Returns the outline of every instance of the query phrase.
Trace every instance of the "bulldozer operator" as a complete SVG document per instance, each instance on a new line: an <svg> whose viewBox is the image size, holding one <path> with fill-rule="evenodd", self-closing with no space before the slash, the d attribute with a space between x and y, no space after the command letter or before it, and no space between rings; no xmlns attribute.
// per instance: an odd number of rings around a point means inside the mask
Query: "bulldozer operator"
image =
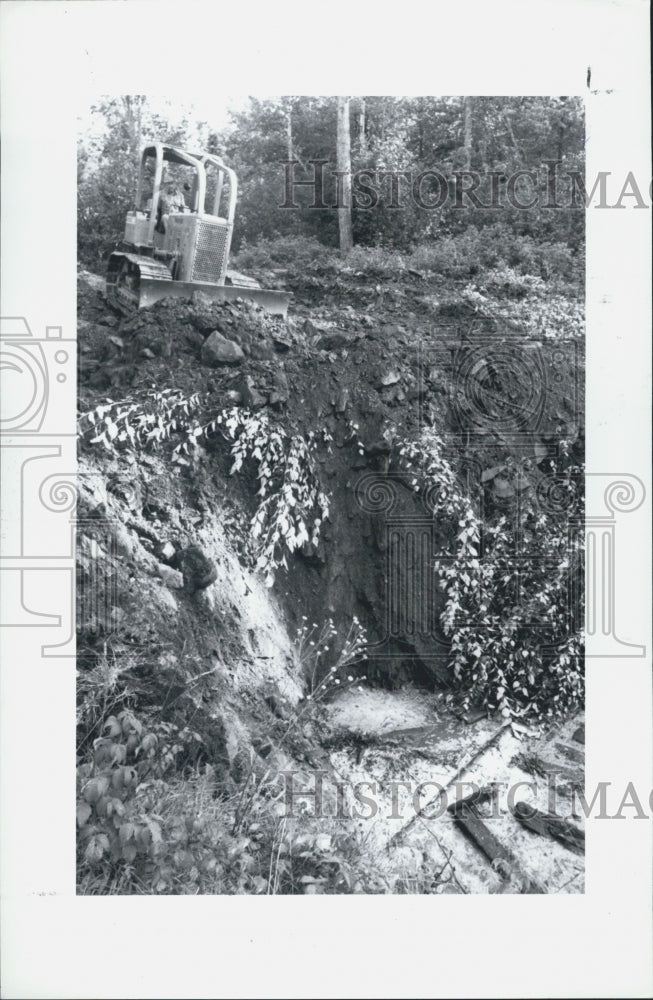
<svg viewBox="0 0 653 1000"><path fill-rule="evenodd" d="M184 192L177 182L172 178L169 177L164 179L161 190L159 200L157 224L156 228L158 232L165 233L167 221L169 214L173 213L189 211L185 198ZM186 183L183 188L187 191L191 188Z"/></svg>

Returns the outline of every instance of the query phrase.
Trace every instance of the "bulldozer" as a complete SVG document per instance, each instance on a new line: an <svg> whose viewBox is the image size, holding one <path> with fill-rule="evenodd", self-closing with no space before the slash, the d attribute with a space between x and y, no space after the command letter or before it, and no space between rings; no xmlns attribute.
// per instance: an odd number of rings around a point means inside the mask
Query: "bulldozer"
<svg viewBox="0 0 653 1000"><path fill-rule="evenodd" d="M187 298L199 290L214 300L227 301L239 298L252 302L272 314L286 317L290 297L287 293L263 289L255 280L228 269L238 188L236 175L218 156L208 153L191 153L164 143L153 142L145 145L141 152L134 208L127 213L122 247L110 255L106 279L107 299L114 307L123 313L148 306L168 296Z"/></svg>

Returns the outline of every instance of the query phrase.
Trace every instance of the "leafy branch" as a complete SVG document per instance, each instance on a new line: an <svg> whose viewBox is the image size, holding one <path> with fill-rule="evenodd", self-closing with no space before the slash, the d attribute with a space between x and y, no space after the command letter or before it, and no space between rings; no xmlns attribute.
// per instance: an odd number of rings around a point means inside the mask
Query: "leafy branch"
<svg viewBox="0 0 653 1000"><path fill-rule="evenodd" d="M419 489L418 474L438 487L429 494L434 497L434 508L455 530L454 551L438 553L434 568L446 600L440 618L444 634L450 639L451 664L455 681L464 694L464 708L476 703L507 718L515 715L554 716L576 707L583 699L582 635L576 608L583 564L583 533L569 530L570 522L579 520L583 499L578 485L582 470L570 464L562 473L550 462L568 506L562 518L539 502L534 489L522 491L518 514L510 520L500 516L493 524L480 519L446 455L443 441L433 429L426 430L418 441L405 442L398 452L412 477L413 489Z"/></svg>

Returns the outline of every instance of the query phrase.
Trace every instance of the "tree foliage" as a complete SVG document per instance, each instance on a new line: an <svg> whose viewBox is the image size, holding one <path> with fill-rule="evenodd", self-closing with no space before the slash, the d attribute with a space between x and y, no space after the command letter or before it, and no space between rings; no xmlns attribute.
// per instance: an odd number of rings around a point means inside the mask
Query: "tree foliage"
<svg viewBox="0 0 653 1000"><path fill-rule="evenodd" d="M584 143L583 111L579 99L563 97L391 97L367 96L348 99L352 173L370 171L379 194L373 207L361 193L352 208L353 243L409 250L420 243L455 236L473 226L479 230L501 224L515 237L532 237L565 247L574 255L582 250L584 215L583 211L557 211L537 205L525 211L502 201L500 209L485 209L450 198L440 208L427 209L412 197L411 179L382 177L387 172L408 171L413 178L425 173L420 193L428 204L437 193L437 183L427 172L436 172L452 184L458 173L471 168L482 177L477 196L487 204L493 182L505 190L506 179L517 170L541 170L546 162L557 162L564 198L566 172L582 170ZM233 249L278 236L308 236L333 247L339 244L336 199L337 128L337 97L287 96L263 99L251 98L245 107L231 114L230 124L218 132L166 105L156 106L141 94L101 100L93 109L93 117L103 128L94 141L82 136L79 146L79 256L89 265L98 264L121 239L125 215L134 194L139 144L145 138L200 146L224 156L239 177L239 195ZM287 169L294 181L313 181L316 161L322 161L324 208L310 207L315 193L310 184L292 187L294 208L285 208Z"/></svg>
<svg viewBox="0 0 653 1000"><path fill-rule="evenodd" d="M143 143L148 140L195 146L202 143L208 132L204 123L191 121L190 116L163 104L159 109L145 95L127 95L119 97L102 98L91 109L92 128L78 137L78 254L81 261L90 267L103 270L105 260L122 239L127 211L132 207L136 188L140 151Z"/></svg>

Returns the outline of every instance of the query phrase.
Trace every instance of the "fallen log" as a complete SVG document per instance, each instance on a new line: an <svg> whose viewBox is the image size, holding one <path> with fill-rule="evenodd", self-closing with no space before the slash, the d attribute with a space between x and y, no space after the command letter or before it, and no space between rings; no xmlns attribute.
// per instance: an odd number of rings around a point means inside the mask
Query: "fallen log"
<svg viewBox="0 0 653 1000"><path fill-rule="evenodd" d="M499 841L475 812L473 805L463 803L452 810L452 815L458 824L477 845L494 865L498 860L504 862L508 867L512 875L517 877L523 884L523 894L546 894L547 890L533 878L522 871L513 853Z"/></svg>
<svg viewBox="0 0 653 1000"><path fill-rule="evenodd" d="M532 774L536 773L553 780L554 786L567 784L573 788L584 791L585 783L583 769L581 765L575 767L569 764L547 760L536 754L521 753L514 756L511 762L524 770Z"/></svg>
<svg viewBox="0 0 653 1000"><path fill-rule="evenodd" d="M585 836L583 831L555 813L545 813L521 801L516 803L512 810L513 814L522 825L533 832L543 836L549 836L557 840L570 850L583 856L585 852Z"/></svg>

